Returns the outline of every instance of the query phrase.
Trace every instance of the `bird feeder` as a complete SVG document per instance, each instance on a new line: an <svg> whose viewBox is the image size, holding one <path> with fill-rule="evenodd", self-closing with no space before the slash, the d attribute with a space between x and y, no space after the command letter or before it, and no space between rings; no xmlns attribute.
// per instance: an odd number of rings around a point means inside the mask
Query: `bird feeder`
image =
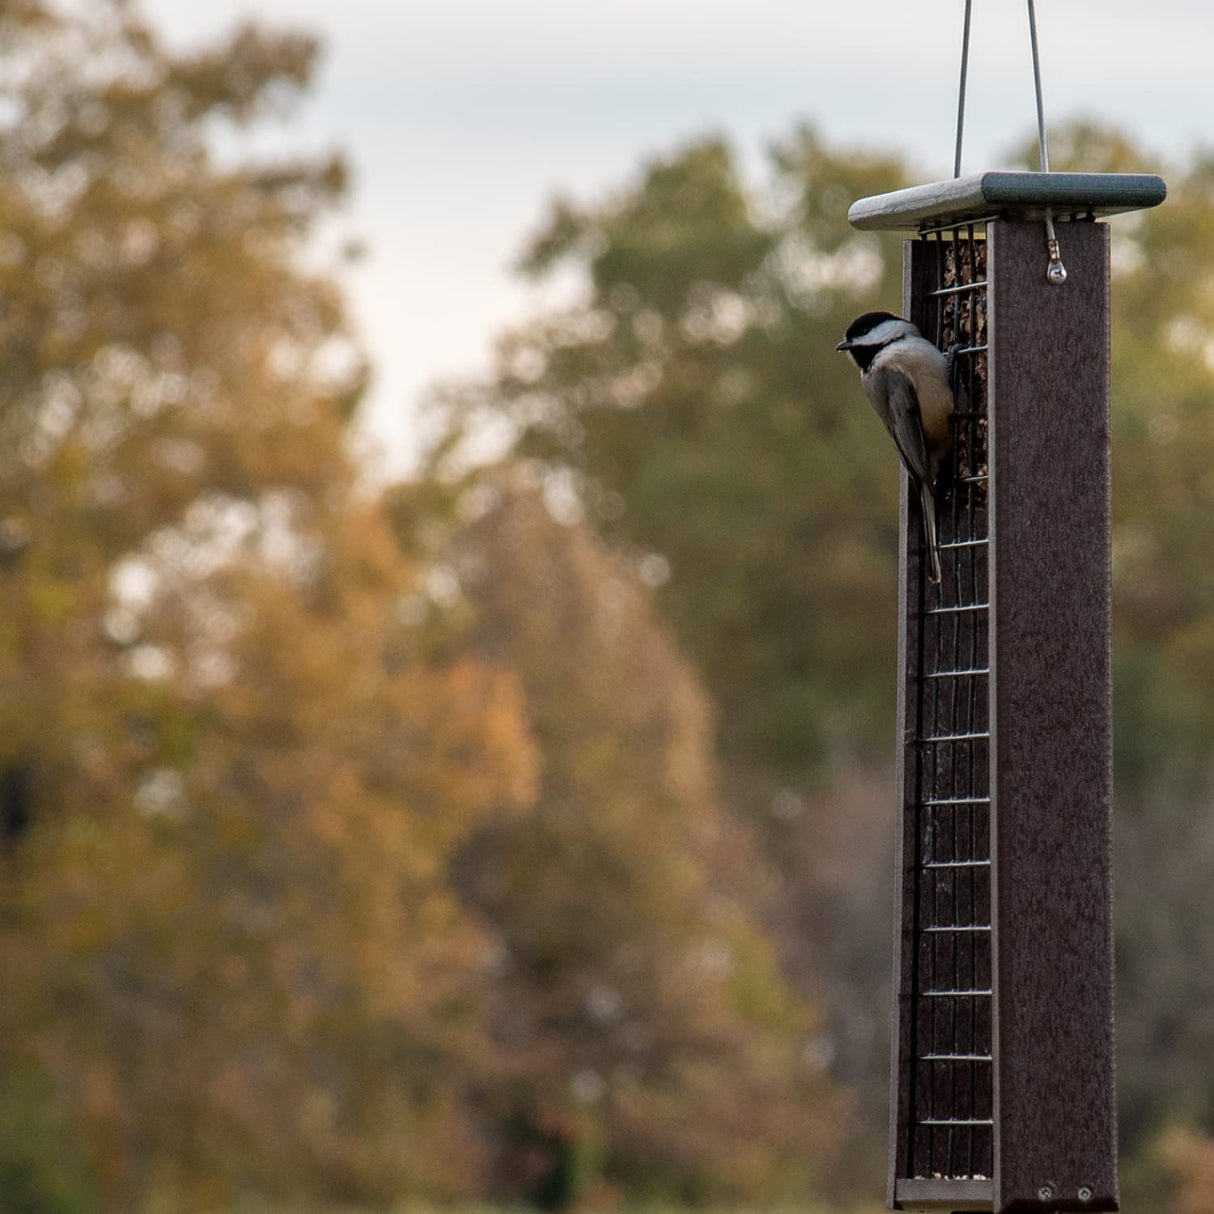
<svg viewBox="0 0 1214 1214"><path fill-rule="evenodd" d="M928 581L918 496L902 474L897 776L898 828L889 1204L894 1210L1109 1211L1118 1209L1114 1080L1111 818L1109 231L1101 217L1158 205L1167 191L1160 177L1132 174L991 172L861 200L850 209L850 223L863 230L906 230L903 314L943 351L953 346L958 388L952 466L940 478L938 499L942 579Z"/></svg>

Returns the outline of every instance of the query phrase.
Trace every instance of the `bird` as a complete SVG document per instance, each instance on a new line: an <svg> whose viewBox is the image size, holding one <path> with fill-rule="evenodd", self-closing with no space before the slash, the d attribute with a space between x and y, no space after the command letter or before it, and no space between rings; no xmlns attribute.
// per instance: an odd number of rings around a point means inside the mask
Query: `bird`
<svg viewBox="0 0 1214 1214"><path fill-rule="evenodd" d="M929 559L929 579L938 585L941 573L937 527L936 491L938 472L952 445L951 417L954 410L953 371L949 358L924 337L912 322L885 311L873 311L855 318L835 350L848 352L860 371L862 389L893 439L919 497Z"/></svg>

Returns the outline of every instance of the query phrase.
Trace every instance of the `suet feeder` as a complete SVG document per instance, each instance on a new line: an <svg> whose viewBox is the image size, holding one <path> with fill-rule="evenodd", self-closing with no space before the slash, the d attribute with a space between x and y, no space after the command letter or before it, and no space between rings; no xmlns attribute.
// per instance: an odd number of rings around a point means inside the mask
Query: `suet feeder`
<svg viewBox="0 0 1214 1214"><path fill-rule="evenodd" d="M1042 172L988 172L860 200L848 217L861 230L910 230L904 249L903 314L943 350L954 346L959 387L951 468L942 475L938 493L942 580L928 581L919 501L902 470L897 777L897 904L888 1199L892 1209L956 1211L1110 1211L1118 1209L1114 1078L1111 808L1109 229L1101 218L1162 203L1167 187L1156 175Z"/></svg>

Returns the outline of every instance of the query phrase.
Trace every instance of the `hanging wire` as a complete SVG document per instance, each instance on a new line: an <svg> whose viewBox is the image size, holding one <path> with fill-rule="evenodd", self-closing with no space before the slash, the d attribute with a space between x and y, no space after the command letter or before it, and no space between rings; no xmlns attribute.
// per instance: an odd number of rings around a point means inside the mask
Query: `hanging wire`
<svg viewBox="0 0 1214 1214"><path fill-rule="evenodd" d="M1034 0L1027 0L1035 91L1038 131L1040 168L1043 173L1049 172L1048 155L1042 90L1037 31Z"/></svg>
<svg viewBox="0 0 1214 1214"><path fill-rule="evenodd" d="M1041 173L1049 173L1049 168L1035 9L1034 0L1027 0L1038 128L1039 154ZM1061 259L1060 248L1055 229L1052 211L1047 207L1045 211L1045 221L1049 262L1047 270L1047 280L1054 285L1061 285L1066 281L1067 273Z"/></svg>
<svg viewBox="0 0 1214 1214"><path fill-rule="evenodd" d="M1037 117L1040 168L1042 173L1049 173L1049 166L1035 7L1034 0L1027 0ZM954 178L960 177L962 157L972 6L972 0L966 0L965 4L958 97L954 165ZM1047 278L1051 284L1060 285L1066 281L1067 273L1062 261L1051 209L1045 210L1045 221L1049 259Z"/></svg>
<svg viewBox="0 0 1214 1214"><path fill-rule="evenodd" d="M967 79L971 20L972 0L966 0L965 7L956 130L954 169L954 178L960 177L961 168ZM1040 98L1040 88L1037 94Z"/></svg>

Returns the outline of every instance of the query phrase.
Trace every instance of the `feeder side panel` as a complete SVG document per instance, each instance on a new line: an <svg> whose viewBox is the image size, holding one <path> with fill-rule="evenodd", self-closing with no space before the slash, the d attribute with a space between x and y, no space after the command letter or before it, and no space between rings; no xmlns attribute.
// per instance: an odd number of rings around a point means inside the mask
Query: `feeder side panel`
<svg viewBox="0 0 1214 1214"><path fill-rule="evenodd" d="M1082 221L1058 226L1068 279L1062 287L1047 284L1044 232L1040 222L996 221L988 227L992 524L991 825L994 868L995 1208L1002 1211L1113 1210L1118 1208L1114 1081L1111 800L1109 249L1107 225Z"/></svg>

